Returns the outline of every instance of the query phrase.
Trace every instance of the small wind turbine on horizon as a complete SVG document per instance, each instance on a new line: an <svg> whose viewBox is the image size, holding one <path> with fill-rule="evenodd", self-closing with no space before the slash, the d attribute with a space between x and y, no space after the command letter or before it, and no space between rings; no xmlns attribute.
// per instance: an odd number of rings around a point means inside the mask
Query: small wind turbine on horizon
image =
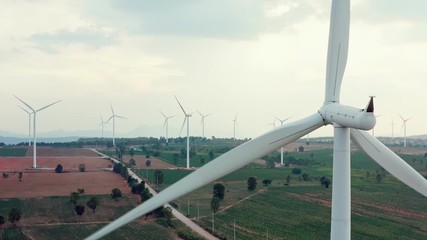
<svg viewBox="0 0 427 240"><path fill-rule="evenodd" d="M274 118L273 122L267 124L270 125L271 125L273 129L277 126L275 124L276 118Z"/></svg>
<svg viewBox="0 0 427 240"><path fill-rule="evenodd" d="M232 120L233 122L233 139L236 140L236 126L238 125L237 122L237 114L236 114L234 119Z"/></svg>
<svg viewBox="0 0 427 240"><path fill-rule="evenodd" d="M111 103L110 104L111 109L112 113L112 116L105 122L108 123L112 118L113 122L113 146L116 147L115 142L115 118L117 118L126 119L126 118L115 114L114 110Z"/></svg>
<svg viewBox="0 0 427 240"><path fill-rule="evenodd" d="M33 168L37 168L37 155L36 150L37 146L36 141L36 113L45 109L61 101L61 100L54 102L36 110L33 108L28 104L16 96L14 95L15 99L16 98L30 109L31 109L33 116Z"/></svg>
<svg viewBox="0 0 427 240"><path fill-rule="evenodd" d="M185 116L184 115L184 119L180 132L180 136L184 127L185 123L187 123L187 135L186 152L187 156L186 157L186 168L188 169L190 168L190 164L189 145L189 119L192 115L192 113L189 113L189 114L185 111L183 107L176 96L175 97L175 98L183 112Z"/></svg>
<svg viewBox="0 0 427 240"><path fill-rule="evenodd" d="M395 124L393 118L392 118L391 122L390 126L391 124L391 140L393 144L394 141L394 126Z"/></svg>
<svg viewBox="0 0 427 240"><path fill-rule="evenodd" d="M283 155L284 149L282 145L281 150L281 165L284 165L284 159ZM281 124L282 126L284 122L290 119L290 117L284 119L280 119L276 117L275 119L278 120Z"/></svg>
<svg viewBox="0 0 427 240"><path fill-rule="evenodd" d="M276 150L280 147L295 141L308 134L326 125L332 125L334 132L332 178L332 194L330 240L351 240L351 140L362 150L383 168L404 183L427 198L427 180L406 162L376 138L367 132L375 126L374 103L372 96L364 109L341 104L340 99L340 91L347 60L350 20L350 0L332 0L326 70L325 93L323 104L312 114L304 118L284 125L244 143L221 155L173 184L169 187L102 228L87 238L87 240L98 239L137 218L152 211L161 206L195 190L244 166Z"/></svg>
<svg viewBox="0 0 427 240"><path fill-rule="evenodd" d="M169 119L174 117L177 115L170 116L166 116L161 110L160 112L164 117L165 119L163 127L164 128L166 129L166 135L165 133L166 141L166 145L168 145L168 123Z"/></svg>
<svg viewBox="0 0 427 240"><path fill-rule="evenodd" d="M205 118L211 115L212 115L212 113L205 115L204 115L199 111L197 111L201 117L202 133L202 138L205 138L205 133L204 135L205 131L204 131L205 129L205 121L204 123Z"/></svg>
<svg viewBox="0 0 427 240"><path fill-rule="evenodd" d="M108 122L109 121L104 121L101 115L100 116L101 121L99 125L100 127L101 125L102 131L102 140L104 137L104 127Z"/></svg>
<svg viewBox="0 0 427 240"><path fill-rule="evenodd" d="M17 106L20 108L28 114L29 125L28 130L29 131L28 134L28 146L31 146L31 114L32 116L33 112L28 111L20 106Z"/></svg>
<svg viewBox="0 0 427 240"><path fill-rule="evenodd" d="M407 138L406 133L407 121L408 121L413 118L409 118L405 119L400 115L399 115L402 121L403 121L402 126L402 127L404 131L404 145L405 149L407 145Z"/></svg>

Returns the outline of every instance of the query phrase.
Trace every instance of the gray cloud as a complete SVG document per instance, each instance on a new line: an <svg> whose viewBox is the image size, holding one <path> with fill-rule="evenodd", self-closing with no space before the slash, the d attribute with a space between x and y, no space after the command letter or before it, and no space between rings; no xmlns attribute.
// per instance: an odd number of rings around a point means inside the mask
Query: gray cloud
<svg viewBox="0 0 427 240"><path fill-rule="evenodd" d="M69 31L64 29L56 31L52 33L41 33L33 34L30 38L31 41L35 43L37 48L47 53L57 53L57 47L66 46L72 44L82 44L86 45L90 47L97 48L115 43L116 41L115 37L110 34L104 33L104 32L86 28L80 28L75 31Z"/></svg>

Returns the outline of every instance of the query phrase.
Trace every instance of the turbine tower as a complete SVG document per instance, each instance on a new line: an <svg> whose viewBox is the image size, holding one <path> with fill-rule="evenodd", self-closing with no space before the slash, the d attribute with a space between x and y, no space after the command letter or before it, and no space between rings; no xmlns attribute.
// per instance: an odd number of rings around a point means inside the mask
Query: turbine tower
<svg viewBox="0 0 427 240"><path fill-rule="evenodd" d="M98 231L87 239L98 239L133 220L167 203L234 171L271 152L302 137L319 128L326 125L332 125L334 129L332 199L331 240L351 240L351 204L350 139L364 151L383 168L410 187L427 197L427 180L402 159L373 136L367 132L375 126L376 120L374 113L373 97L364 109L344 105L340 103L340 91L347 58L350 20L350 0L333 0L332 5L326 72L325 99L323 105L311 115L302 119L289 123L277 128L232 149L182 179Z"/></svg>
<svg viewBox="0 0 427 240"><path fill-rule="evenodd" d="M273 129L277 126L275 124L276 118L274 118L273 122L267 124L270 125L271 125Z"/></svg>
<svg viewBox="0 0 427 240"><path fill-rule="evenodd" d="M204 123L205 118L211 115L213 114L210 114L204 115L199 111L197 111L201 117L202 133L202 138L206 137L205 136L204 132L205 122Z"/></svg>
<svg viewBox="0 0 427 240"><path fill-rule="evenodd" d="M36 150L37 146L36 141L36 113L45 109L61 101L61 100L54 102L36 110L33 108L28 104L16 96L14 97L16 98L30 109L31 109L33 116L33 168L37 168L37 155Z"/></svg>
<svg viewBox="0 0 427 240"><path fill-rule="evenodd" d="M238 125L237 122L237 114L236 114L234 119L233 120L234 124L233 122L233 139L236 140L236 126Z"/></svg>
<svg viewBox="0 0 427 240"><path fill-rule="evenodd" d="M115 114L114 111L113 107L112 106L110 102L111 112L112 110L112 116L105 122L108 123L112 118L113 122L113 146L116 147L115 142L115 118L117 118L126 119L126 118Z"/></svg>
<svg viewBox="0 0 427 240"><path fill-rule="evenodd" d="M284 165L283 154L284 149L282 145L281 150L281 165ZM284 119L280 119L276 117L276 118L281 124L282 126L284 122L290 119L290 117Z"/></svg>
<svg viewBox="0 0 427 240"><path fill-rule="evenodd" d="M164 128L166 129L166 135L165 133L166 141L166 145L168 145L168 123L169 119L175 117L175 115L171 116L166 116L161 110L160 112L164 117L165 119L163 127Z"/></svg>
<svg viewBox="0 0 427 240"><path fill-rule="evenodd" d="M407 144L407 139L406 132L407 120L408 122L411 118L404 119L401 115L399 115L403 122L402 125L402 127L404 131L404 148L406 148Z"/></svg>
<svg viewBox="0 0 427 240"><path fill-rule="evenodd" d="M31 112L19 106L18 107L20 108L28 114L29 125L28 132L28 146L31 146L31 114L32 116L33 112Z"/></svg>
<svg viewBox="0 0 427 240"><path fill-rule="evenodd" d="M186 168L188 169L190 168L190 164L189 145L189 119L192 115L192 113L187 114L186 112L179 101L175 95L175 98L182 110L185 116L184 119L181 130L179 135L181 135L182 131L184 127L185 123L187 123L187 138L186 151L187 149Z"/></svg>

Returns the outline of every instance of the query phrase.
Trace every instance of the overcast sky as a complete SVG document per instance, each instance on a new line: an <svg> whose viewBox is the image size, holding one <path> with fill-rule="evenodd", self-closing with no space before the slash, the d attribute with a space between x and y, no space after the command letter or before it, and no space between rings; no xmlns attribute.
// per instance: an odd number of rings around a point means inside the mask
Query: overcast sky
<svg viewBox="0 0 427 240"><path fill-rule="evenodd" d="M122 1L118 0L92 1L4 0L0 9L0 103L0 130L24 134L28 133L28 116L17 105L22 105L12 95L16 95L37 109L57 100L63 101L38 113L38 132L94 130L100 131L100 114L105 119L111 115L110 101L117 114L127 118L116 122L117 137L123 136L137 128L145 129L147 135L160 136L164 134L161 110L168 115L179 115L170 120L170 136L177 136L181 127L183 116L174 98L175 94L189 113L198 110L205 114L213 113L206 121L206 136L231 137L233 133L233 118L238 114L237 138L254 137L272 129L273 117L299 119L317 111L323 103L330 6L331 0L285 0L281 1L227 0ZM382 115L377 120L376 135L390 136L393 118L395 136L402 136L400 115L413 118L408 122L408 135L427 134L427 81L427 0L353 0L352 4L349 55L341 93L341 103L364 108L370 95L375 95L375 115ZM200 116L196 112L191 119L190 135L201 135ZM330 125L315 132L309 136L331 136L333 131ZM112 125L106 125L106 131L111 131Z"/></svg>

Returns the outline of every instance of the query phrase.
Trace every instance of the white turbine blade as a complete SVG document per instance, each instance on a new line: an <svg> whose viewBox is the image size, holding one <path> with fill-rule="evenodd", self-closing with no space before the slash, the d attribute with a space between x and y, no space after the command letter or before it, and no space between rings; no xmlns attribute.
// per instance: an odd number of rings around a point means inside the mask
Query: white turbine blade
<svg viewBox="0 0 427 240"><path fill-rule="evenodd" d="M165 114L160 110L159 110L162 115L166 118L167 118Z"/></svg>
<svg viewBox="0 0 427 240"><path fill-rule="evenodd" d="M165 128L168 120L168 118L166 118L164 122L163 128Z"/></svg>
<svg viewBox="0 0 427 240"><path fill-rule="evenodd" d="M206 117L201 113L201 112L197 110L197 111L202 118Z"/></svg>
<svg viewBox="0 0 427 240"><path fill-rule="evenodd" d="M103 228L86 239L89 240L98 239L133 220L157 208L162 205L188 193L240 168L261 157L285 145L294 141L320 127L324 124L321 116L317 113L304 119L284 125L261 136L243 144L220 156L194 172L162 191L157 195L150 199Z"/></svg>
<svg viewBox="0 0 427 240"><path fill-rule="evenodd" d="M180 131L179 136L181 136L181 134L187 119L186 115L184 118L184 119L181 130Z"/></svg>
<svg viewBox="0 0 427 240"><path fill-rule="evenodd" d="M20 106L17 106L20 108L24 111L29 114L33 113L31 112L30 112Z"/></svg>
<svg viewBox="0 0 427 240"><path fill-rule="evenodd" d="M45 106L37 110L36 112L38 112L47 108L61 101L62 100L59 100L55 102Z"/></svg>
<svg viewBox="0 0 427 240"><path fill-rule="evenodd" d="M110 106L112 113L113 117L115 114L111 103L110 101Z"/></svg>
<svg viewBox="0 0 427 240"><path fill-rule="evenodd" d="M339 102L341 85L346 65L347 59L349 37L350 17L350 0L340 0L338 1L332 1L332 6L330 23L329 38L327 62L326 77L325 99L325 103L332 102Z"/></svg>
<svg viewBox="0 0 427 240"><path fill-rule="evenodd" d="M28 104L21 99L14 95L15 99L16 98L29 108L34 112L36 111Z"/></svg>
<svg viewBox="0 0 427 240"><path fill-rule="evenodd" d="M113 115L109 118L108 119L105 123L107 123L115 116Z"/></svg>
<svg viewBox="0 0 427 240"><path fill-rule="evenodd" d="M122 119L126 119L128 118L117 115L114 115L114 117L120 118Z"/></svg>
<svg viewBox="0 0 427 240"><path fill-rule="evenodd" d="M367 133L368 132L352 129L351 130L351 136L354 143L355 143L374 160L381 166L390 173L404 183L415 190L427 197L427 180L420 174L402 159L378 140L374 137Z"/></svg>
<svg viewBox="0 0 427 240"><path fill-rule="evenodd" d="M399 113L399 116L404 123L405 121L405 120Z"/></svg>
<svg viewBox="0 0 427 240"><path fill-rule="evenodd" d="M175 98L181 108L185 115L187 115L187 114L179 101L175 95Z"/></svg>

